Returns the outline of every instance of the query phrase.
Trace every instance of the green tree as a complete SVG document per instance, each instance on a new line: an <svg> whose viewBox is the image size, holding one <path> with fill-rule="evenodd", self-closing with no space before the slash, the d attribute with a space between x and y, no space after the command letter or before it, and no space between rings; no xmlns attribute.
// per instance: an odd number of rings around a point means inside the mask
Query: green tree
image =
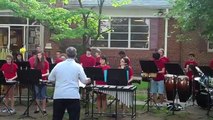
<svg viewBox="0 0 213 120"><path fill-rule="evenodd" d="M1 0L0 3L0 8L12 10L16 16L26 18L28 18L42 24L43 25L49 29L53 34L52 39L60 41L61 40L65 39L82 38L82 43L84 47L88 47L90 38L92 38L96 41L98 40L103 32L100 31L102 15L102 10L105 0L97 0L98 5L99 9L98 13L94 12L93 10L89 8L85 8L83 4L82 5L82 0L78 0L80 8L76 9L63 9L65 8L55 6L56 3L59 2L66 4L70 1L68 0ZM131 0L112 0L112 5L116 7L130 3Z"/></svg>
<svg viewBox="0 0 213 120"><path fill-rule="evenodd" d="M172 5L172 8L170 12L171 13L170 15L176 19L178 27L180 28L182 32L180 33L195 31L199 32L200 36L204 38L209 40L213 40L213 8L213 0L170 0ZM182 38L184 34L180 34L179 37Z"/></svg>

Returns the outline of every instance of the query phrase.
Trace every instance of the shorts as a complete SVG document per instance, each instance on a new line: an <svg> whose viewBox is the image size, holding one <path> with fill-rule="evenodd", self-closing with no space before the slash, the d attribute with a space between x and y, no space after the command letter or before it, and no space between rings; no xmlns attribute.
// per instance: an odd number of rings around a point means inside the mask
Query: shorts
<svg viewBox="0 0 213 120"><path fill-rule="evenodd" d="M151 80L151 85L150 92L151 94L155 93L164 94L165 89L164 86L164 80L158 81Z"/></svg>
<svg viewBox="0 0 213 120"><path fill-rule="evenodd" d="M42 84L43 85L35 85L35 93L36 99L42 100L46 99L47 94L46 96L47 89L46 85Z"/></svg>

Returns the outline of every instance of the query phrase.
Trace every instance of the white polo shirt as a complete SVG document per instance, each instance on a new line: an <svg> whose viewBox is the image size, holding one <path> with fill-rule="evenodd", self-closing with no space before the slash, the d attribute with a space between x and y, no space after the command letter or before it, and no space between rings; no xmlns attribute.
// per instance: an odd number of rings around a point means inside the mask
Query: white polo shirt
<svg viewBox="0 0 213 120"><path fill-rule="evenodd" d="M56 81L55 82L55 87L53 99L80 99L79 88L79 80L83 83L85 83L86 84L88 79L85 73L83 68L80 64L76 63L74 59L68 59L64 61L57 64L53 69L49 75L48 80L50 82Z"/></svg>

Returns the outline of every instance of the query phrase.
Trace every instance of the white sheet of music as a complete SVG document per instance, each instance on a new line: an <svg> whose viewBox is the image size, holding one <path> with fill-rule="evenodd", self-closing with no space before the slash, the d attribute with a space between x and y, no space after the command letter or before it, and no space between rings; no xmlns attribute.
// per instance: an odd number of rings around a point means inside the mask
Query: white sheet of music
<svg viewBox="0 0 213 120"><path fill-rule="evenodd" d="M82 83L79 79L79 87L85 88L86 84Z"/></svg>

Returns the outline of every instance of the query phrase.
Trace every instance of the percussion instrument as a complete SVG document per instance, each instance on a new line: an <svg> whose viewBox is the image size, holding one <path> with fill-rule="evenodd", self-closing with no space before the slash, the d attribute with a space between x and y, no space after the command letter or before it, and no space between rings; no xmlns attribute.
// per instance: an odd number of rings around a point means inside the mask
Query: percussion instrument
<svg viewBox="0 0 213 120"><path fill-rule="evenodd" d="M135 99L134 95L136 91L136 89L137 87L133 85L123 86L117 86L117 89L116 86L108 85L98 85L94 87L96 88L95 89L99 92L100 92L110 95L114 97L116 97L116 91L117 93L117 99L121 101L120 102L124 104L128 107L129 107L133 106L133 102Z"/></svg>
<svg viewBox="0 0 213 120"><path fill-rule="evenodd" d="M201 90L200 90L196 97L196 99L198 106L202 107L203 108L208 108L209 105L212 106L213 100L213 89L209 89L209 91L208 91L205 89Z"/></svg>
<svg viewBox="0 0 213 120"><path fill-rule="evenodd" d="M141 76L147 78L149 78L147 77L153 78L157 77L157 73L141 73Z"/></svg>
<svg viewBox="0 0 213 120"><path fill-rule="evenodd" d="M175 76L171 74L167 74L163 77L165 77L165 87L168 101L169 100L174 100L176 95L176 90L178 91L178 95L179 95L180 102L186 102L189 98L191 94L191 90L189 78L187 76L183 76L173 77Z"/></svg>
<svg viewBox="0 0 213 120"><path fill-rule="evenodd" d="M141 73L142 79L142 81L149 82L150 82L150 79L148 78L156 78L157 77L157 73Z"/></svg>
<svg viewBox="0 0 213 120"><path fill-rule="evenodd" d="M177 81L177 89L180 101L181 102L186 102L189 98L191 94L191 90L190 83L188 76L178 76Z"/></svg>
<svg viewBox="0 0 213 120"><path fill-rule="evenodd" d="M176 90L174 89L175 87L176 82L174 85L175 80L174 82L174 75L170 74L167 74L163 77L165 77L165 81L163 82L165 82L165 86L167 98L169 100L174 100L176 95Z"/></svg>

